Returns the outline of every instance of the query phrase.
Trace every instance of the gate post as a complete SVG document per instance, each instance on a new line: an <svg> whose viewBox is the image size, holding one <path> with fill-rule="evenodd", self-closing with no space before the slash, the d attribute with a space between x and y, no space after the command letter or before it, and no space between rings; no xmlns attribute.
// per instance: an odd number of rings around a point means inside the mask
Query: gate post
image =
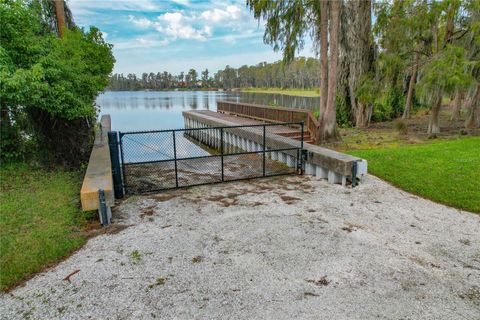
<svg viewBox="0 0 480 320"><path fill-rule="evenodd" d="M111 161L114 192L115 198L119 199L124 197L123 183L122 178L120 163L119 153L118 136L116 131L108 131L108 137Z"/></svg>
<svg viewBox="0 0 480 320"><path fill-rule="evenodd" d="M220 143L221 161L221 180L223 183L224 179L224 141L223 143L224 130L222 126L220 129Z"/></svg>

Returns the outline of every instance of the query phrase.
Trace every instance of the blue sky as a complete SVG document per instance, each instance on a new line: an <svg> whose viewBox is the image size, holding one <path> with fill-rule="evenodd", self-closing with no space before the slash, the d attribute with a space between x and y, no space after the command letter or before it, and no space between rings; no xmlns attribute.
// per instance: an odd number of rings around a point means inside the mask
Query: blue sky
<svg viewBox="0 0 480 320"><path fill-rule="evenodd" d="M255 20L243 0L67 0L77 24L84 27L94 25L101 29L107 41L114 45L114 54L117 61L113 72L122 73L134 73L168 71L176 74L194 67L198 71L208 68L212 73L229 65L233 67L256 64L263 61L271 62L281 59L281 53L275 53L271 47L263 43L264 24ZM306 47L300 54L306 56L313 56L308 40Z"/></svg>

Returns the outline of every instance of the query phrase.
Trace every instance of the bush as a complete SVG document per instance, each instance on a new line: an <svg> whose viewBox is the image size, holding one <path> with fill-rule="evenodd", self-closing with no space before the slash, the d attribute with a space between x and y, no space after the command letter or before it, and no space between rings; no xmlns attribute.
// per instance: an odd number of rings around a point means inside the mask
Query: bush
<svg viewBox="0 0 480 320"><path fill-rule="evenodd" d="M401 120L398 120L394 122L394 127L397 132L401 135L407 135L408 133L408 128L405 122Z"/></svg>
<svg viewBox="0 0 480 320"><path fill-rule="evenodd" d="M375 102L374 104L372 116L372 121L374 122L378 122L390 120L391 118L392 111L391 106L381 102Z"/></svg>
<svg viewBox="0 0 480 320"><path fill-rule="evenodd" d="M402 115L404 110L405 104L405 97L402 91L398 88L393 87L395 88L391 88L387 95L386 104L390 106L391 110L388 119L393 119L398 117Z"/></svg>
<svg viewBox="0 0 480 320"><path fill-rule="evenodd" d="M112 72L114 61L110 44L105 43L99 30L93 26L87 31L77 28L66 31L63 39L59 39L43 22L40 14L25 2L19 1L0 2L0 20L2 24L0 35L0 92L2 139L1 145L2 160L12 160L21 156L24 142L38 142L38 148L50 161L70 167L77 167L86 157L90 149L93 135L93 123L96 116L95 99L98 93L108 85L108 75Z"/></svg>
<svg viewBox="0 0 480 320"><path fill-rule="evenodd" d="M351 127L352 123L351 118L352 118L350 106L348 106L346 101L345 98L344 98L339 95L337 95L336 100L336 121L338 126L343 127Z"/></svg>

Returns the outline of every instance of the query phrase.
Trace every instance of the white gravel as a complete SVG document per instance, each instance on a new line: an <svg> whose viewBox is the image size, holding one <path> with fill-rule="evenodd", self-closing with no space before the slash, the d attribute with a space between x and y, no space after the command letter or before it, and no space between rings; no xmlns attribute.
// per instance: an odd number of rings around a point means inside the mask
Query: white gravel
<svg viewBox="0 0 480 320"><path fill-rule="evenodd" d="M305 177L292 176L280 178L198 187L127 199L116 208L114 226L131 225L122 231L93 238L78 252L54 268L37 276L10 293L0 295L0 319L258 319L480 319L480 216L436 204L399 190L372 176L354 190ZM77 270L70 282L62 279Z"/></svg>

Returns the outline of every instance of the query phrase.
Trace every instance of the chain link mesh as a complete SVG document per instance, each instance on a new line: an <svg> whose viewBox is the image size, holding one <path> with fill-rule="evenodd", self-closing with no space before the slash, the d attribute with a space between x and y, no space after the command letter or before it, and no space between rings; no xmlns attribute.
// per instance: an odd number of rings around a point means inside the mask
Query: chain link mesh
<svg viewBox="0 0 480 320"><path fill-rule="evenodd" d="M120 133L120 141L121 157L124 185L127 193L140 193L174 188L236 180L296 173L301 166L300 154L303 146L302 123L282 123L278 124L252 125L155 131L143 132L130 132Z"/></svg>

